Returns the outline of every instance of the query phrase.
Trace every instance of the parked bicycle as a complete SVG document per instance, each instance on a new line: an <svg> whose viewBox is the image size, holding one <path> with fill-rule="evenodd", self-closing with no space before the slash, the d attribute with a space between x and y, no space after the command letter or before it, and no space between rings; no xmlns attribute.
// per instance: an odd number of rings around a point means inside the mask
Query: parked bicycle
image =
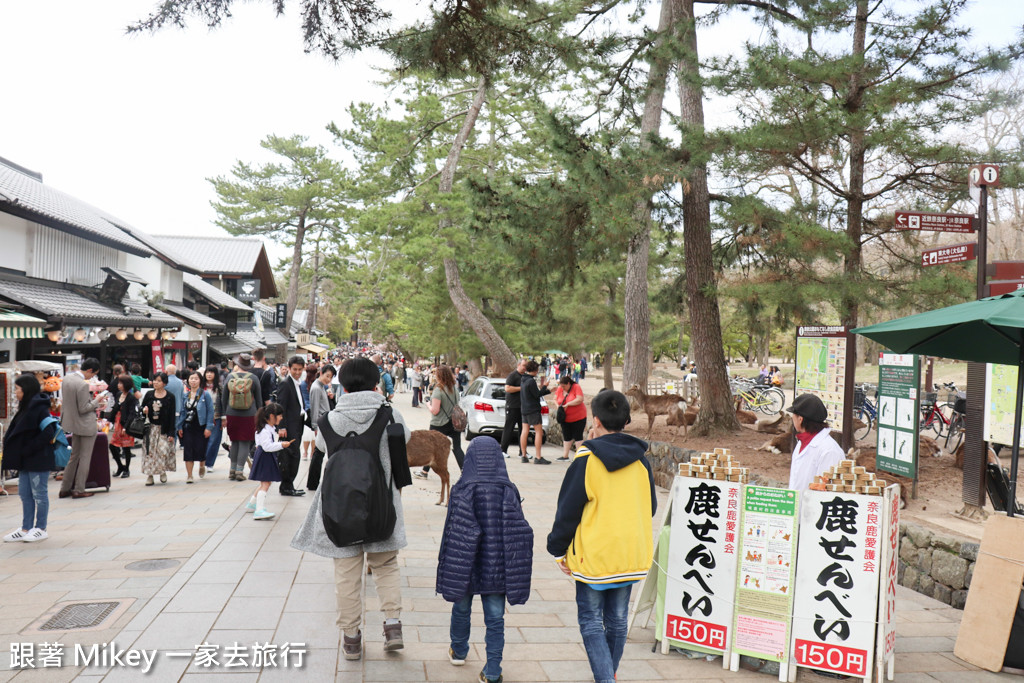
<svg viewBox="0 0 1024 683"><path fill-rule="evenodd" d="M935 440L948 436L954 404L948 401L939 405L938 398L938 392L941 387L937 384L933 384L934 391L923 393L921 404L922 415L919 430L922 434L926 429L933 430ZM942 387L954 393L958 391L954 382L943 383ZM948 408L950 417L943 412L942 408Z"/></svg>
<svg viewBox="0 0 1024 683"><path fill-rule="evenodd" d="M966 394L963 392L956 392L954 384L954 390L951 394L953 406L953 411L949 427L947 433L945 445L947 452L953 453L958 449L964 438L966 427Z"/></svg>
<svg viewBox="0 0 1024 683"><path fill-rule="evenodd" d="M760 412L767 415L777 415L783 408L785 404L785 393L777 387L757 384L750 380L745 380L741 378L736 378L730 380L733 395L741 398L742 403L747 409Z"/></svg>
<svg viewBox="0 0 1024 683"><path fill-rule="evenodd" d="M878 395L877 387L867 384L855 385L854 394L854 417L863 423L863 426L853 428L855 441L866 439L877 420L878 414L877 406L868 396L872 391L876 400Z"/></svg>

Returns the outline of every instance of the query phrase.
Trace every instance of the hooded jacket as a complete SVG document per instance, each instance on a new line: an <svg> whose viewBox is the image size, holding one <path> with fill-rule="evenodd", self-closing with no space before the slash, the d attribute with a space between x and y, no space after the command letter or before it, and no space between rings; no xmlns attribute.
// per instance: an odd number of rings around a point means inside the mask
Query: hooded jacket
<svg viewBox="0 0 1024 683"><path fill-rule="evenodd" d="M290 544L292 548L330 558L342 558L355 557L364 552L388 552L398 550L407 545L401 495L391 475L391 462L386 431L381 438L379 455L385 478L391 481L393 499L397 520L391 537L382 541L342 547L335 546L328 536L323 523L321 497L325 488L321 485L314 493L305 520L296 532ZM366 431L376 417L378 409L386 401L383 396L373 391L362 391L339 396L335 409L327 413L330 426L337 434L360 433ZM329 458L331 454L327 452L326 442L322 433L317 433L315 446ZM404 426L406 442L410 439L410 432L398 410L392 410L395 422Z"/></svg>
<svg viewBox="0 0 1024 683"><path fill-rule="evenodd" d="M500 445L493 439L483 438L472 441L466 453L463 471L457 484L451 489L447 516L440 546L435 590L450 602L456 602L468 595L505 594L510 605L525 604L530 594L533 555L533 531L524 517L519 492L509 479Z"/></svg>
<svg viewBox="0 0 1024 683"><path fill-rule="evenodd" d="M594 584L617 583L642 579L651 567L653 556L653 537L651 519L657 508L652 471L646 457L647 443L632 436L618 432L585 441L567 471L559 493L555 520L547 541L548 552L557 557L565 556L567 565L576 581Z"/></svg>

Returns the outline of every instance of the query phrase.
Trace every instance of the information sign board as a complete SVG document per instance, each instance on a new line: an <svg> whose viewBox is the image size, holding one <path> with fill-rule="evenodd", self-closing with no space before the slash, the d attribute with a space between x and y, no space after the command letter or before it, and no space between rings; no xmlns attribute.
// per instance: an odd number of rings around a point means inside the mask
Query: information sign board
<svg viewBox="0 0 1024 683"><path fill-rule="evenodd" d="M971 242L922 251L922 267L926 267L951 263L967 261L976 259L975 248L977 243Z"/></svg>
<svg viewBox="0 0 1024 683"><path fill-rule="evenodd" d="M920 359L917 355L880 352L879 357L879 371L877 415L877 469L915 479L918 460L919 395L918 390L920 382Z"/></svg>
<svg viewBox="0 0 1024 683"><path fill-rule="evenodd" d="M732 627L737 558L737 542L742 484L677 476L673 487L672 520L665 592L665 637L688 649L711 653L724 653L729 647Z"/></svg>
<svg viewBox="0 0 1024 683"><path fill-rule="evenodd" d="M984 430L983 437L985 441L1012 446L1014 415L1016 402L1017 370L1015 366L992 364L986 364ZM1024 424L1020 433L1024 436Z"/></svg>
<svg viewBox="0 0 1024 683"><path fill-rule="evenodd" d="M880 583L882 548L885 542L883 520L887 511L884 497L833 492L807 491L802 494L800 520L799 564L797 569L793 627L793 658L795 665L862 678L870 678L876 642L875 624Z"/></svg>
<svg viewBox="0 0 1024 683"><path fill-rule="evenodd" d="M898 575L898 564L900 490L899 484L893 484L884 490L884 507L886 512L883 522L883 540L881 551L882 582L877 617L878 624L876 649L877 677L878 682L883 680L882 670L887 667L887 680L893 680L895 672L896 590Z"/></svg>
<svg viewBox="0 0 1024 683"><path fill-rule="evenodd" d="M845 388L847 344L847 328L843 326L802 326L797 329L795 395L806 393L817 395L823 402L828 412L828 422L836 427L841 426L844 412L846 392Z"/></svg>
<svg viewBox="0 0 1024 683"><path fill-rule="evenodd" d="M1024 289L1024 281L1018 280L992 280L987 283L987 296L999 296L1013 292L1019 289Z"/></svg>
<svg viewBox="0 0 1024 683"><path fill-rule="evenodd" d="M895 228L901 230L915 230L966 233L976 232L976 219L973 215L965 214L949 214L902 211L895 211Z"/></svg>
<svg viewBox="0 0 1024 683"><path fill-rule="evenodd" d="M738 670L739 655L747 655L782 663L780 680L784 680L788 659L796 553L799 494L794 490L749 486L745 486L741 508L738 551L739 565L737 573L734 628L732 644L732 670Z"/></svg>

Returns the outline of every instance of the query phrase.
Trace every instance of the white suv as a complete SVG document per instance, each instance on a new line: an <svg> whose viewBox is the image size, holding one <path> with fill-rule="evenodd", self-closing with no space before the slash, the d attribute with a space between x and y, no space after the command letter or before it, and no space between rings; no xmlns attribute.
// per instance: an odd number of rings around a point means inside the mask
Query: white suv
<svg viewBox="0 0 1024 683"><path fill-rule="evenodd" d="M470 440L479 435L488 435L500 439L505 424L505 378L478 377L468 386L459 403L467 415L466 440ZM543 427L546 433L549 422L549 408L545 402L541 410Z"/></svg>

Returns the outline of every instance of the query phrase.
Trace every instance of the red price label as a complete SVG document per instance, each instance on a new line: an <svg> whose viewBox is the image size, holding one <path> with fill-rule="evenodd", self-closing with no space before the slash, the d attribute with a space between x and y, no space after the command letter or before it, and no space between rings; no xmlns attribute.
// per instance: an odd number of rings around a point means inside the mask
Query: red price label
<svg viewBox="0 0 1024 683"><path fill-rule="evenodd" d="M690 619L669 614L667 618L667 638L715 649L722 650L726 648L727 633L728 629L724 626Z"/></svg>
<svg viewBox="0 0 1024 683"><path fill-rule="evenodd" d="M865 677L867 669L867 651L818 642L796 639L796 660L798 665L860 677Z"/></svg>

